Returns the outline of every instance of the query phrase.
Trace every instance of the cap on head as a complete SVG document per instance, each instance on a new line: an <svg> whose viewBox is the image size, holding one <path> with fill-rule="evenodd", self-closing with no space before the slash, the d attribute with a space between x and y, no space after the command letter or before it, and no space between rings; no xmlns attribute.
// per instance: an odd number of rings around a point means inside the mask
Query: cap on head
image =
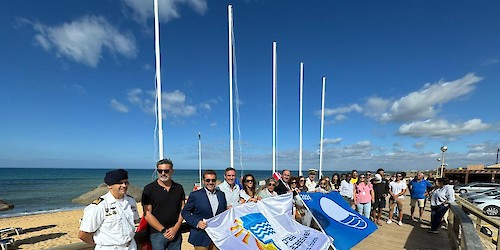
<svg viewBox="0 0 500 250"><path fill-rule="evenodd" d="M120 183L120 181L124 179L128 179L128 172L122 169L118 169L116 170L110 171L106 173L106 175L104 179L104 182L109 186L113 185L114 184Z"/></svg>
<svg viewBox="0 0 500 250"><path fill-rule="evenodd" d="M316 170L312 169L310 169L308 173L310 174L308 175L316 175L317 174Z"/></svg>
<svg viewBox="0 0 500 250"><path fill-rule="evenodd" d="M375 175L374 179L376 183L381 183L382 179L381 175L379 174L375 174Z"/></svg>

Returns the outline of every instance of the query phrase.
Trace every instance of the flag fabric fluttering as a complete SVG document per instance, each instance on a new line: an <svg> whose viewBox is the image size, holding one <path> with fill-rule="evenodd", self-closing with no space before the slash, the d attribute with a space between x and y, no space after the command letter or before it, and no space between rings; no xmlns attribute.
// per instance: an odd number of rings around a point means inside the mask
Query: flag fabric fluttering
<svg viewBox="0 0 500 250"><path fill-rule="evenodd" d="M344 200L338 192L331 192L327 194L319 193L307 193L303 192L299 194L302 199L325 232L334 239L333 243L336 249L342 250L345 249L350 249L376 230L377 226L372 221L353 210Z"/></svg>
<svg viewBox="0 0 500 250"><path fill-rule="evenodd" d="M234 207L217 216L207 220L207 226L206 231L216 246L220 249L270 249L327 249L332 243L330 237L323 233L314 229L302 225L294 220L292 216L292 193L267 198L262 200L257 203L246 203L241 206Z"/></svg>

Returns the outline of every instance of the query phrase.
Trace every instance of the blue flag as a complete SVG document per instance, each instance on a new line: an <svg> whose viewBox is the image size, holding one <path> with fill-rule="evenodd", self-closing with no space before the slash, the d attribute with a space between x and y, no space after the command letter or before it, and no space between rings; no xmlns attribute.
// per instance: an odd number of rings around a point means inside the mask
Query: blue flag
<svg viewBox="0 0 500 250"><path fill-rule="evenodd" d="M345 249L350 249L376 230L377 226L372 221L353 210L344 200L338 192L331 192L327 194L319 193L306 193L302 192L300 196L326 233L334 239L333 243L336 248L340 250Z"/></svg>

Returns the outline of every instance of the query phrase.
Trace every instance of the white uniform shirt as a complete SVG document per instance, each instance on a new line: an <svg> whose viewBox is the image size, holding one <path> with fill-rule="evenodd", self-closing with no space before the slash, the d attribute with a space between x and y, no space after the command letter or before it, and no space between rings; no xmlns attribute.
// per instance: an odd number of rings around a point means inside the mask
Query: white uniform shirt
<svg viewBox="0 0 500 250"><path fill-rule="evenodd" d="M117 199L109 192L101 197L102 200L96 200L85 208L83 218L81 222L80 229L83 232L94 233L93 238L96 245L95 249L122 249L133 250L138 249L134 240L135 232L135 228L134 221L139 219L136 202L132 197L126 195L123 199Z"/></svg>
<svg viewBox="0 0 500 250"><path fill-rule="evenodd" d="M240 205L239 201L240 199L240 188L239 186L235 184L232 190L229 185L225 180L224 182L218 185L217 188L225 194L225 196L227 203L228 207L230 205L234 207Z"/></svg>
<svg viewBox="0 0 500 250"><path fill-rule="evenodd" d="M317 185L317 182L313 181L315 180L312 181L308 178L306 178L306 182L305 184L309 192L311 192L315 190Z"/></svg>

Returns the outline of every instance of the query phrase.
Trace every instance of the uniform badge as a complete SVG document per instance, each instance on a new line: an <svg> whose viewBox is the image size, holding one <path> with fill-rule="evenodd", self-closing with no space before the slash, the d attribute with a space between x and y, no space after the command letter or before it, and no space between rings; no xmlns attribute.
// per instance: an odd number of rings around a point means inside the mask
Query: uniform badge
<svg viewBox="0 0 500 250"><path fill-rule="evenodd" d="M92 202L91 204L97 205L105 199L101 197L97 199Z"/></svg>

